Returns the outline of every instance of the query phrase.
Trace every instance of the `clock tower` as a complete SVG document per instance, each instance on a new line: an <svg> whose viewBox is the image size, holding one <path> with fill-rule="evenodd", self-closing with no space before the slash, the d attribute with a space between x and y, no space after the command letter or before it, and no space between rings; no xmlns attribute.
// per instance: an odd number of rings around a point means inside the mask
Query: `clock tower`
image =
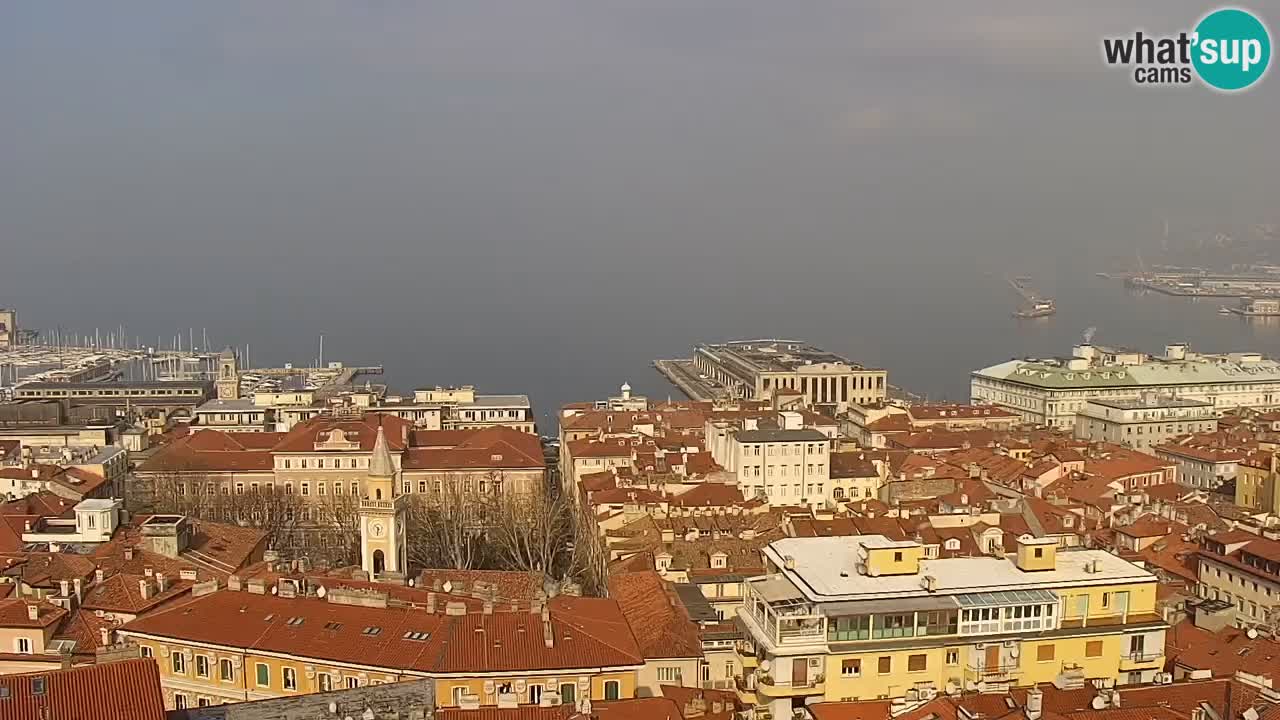
<svg viewBox="0 0 1280 720"><path fill-rule="evenodd" d="M406 497L397 493L397 470L391 455L383 428L379 425L367 475L363 483L359 507L361 539L361 566L373 581L403 582L407 571L405 511Z"/></svg>
<svg viewBox="0 0 1280 720"><path fill-rule="evenodd" d="M222 400L235 400L240 398L239 374L238 361L234 351L228 346L218 357L218 363L217 378L215 382L217 399Z"/></svg>

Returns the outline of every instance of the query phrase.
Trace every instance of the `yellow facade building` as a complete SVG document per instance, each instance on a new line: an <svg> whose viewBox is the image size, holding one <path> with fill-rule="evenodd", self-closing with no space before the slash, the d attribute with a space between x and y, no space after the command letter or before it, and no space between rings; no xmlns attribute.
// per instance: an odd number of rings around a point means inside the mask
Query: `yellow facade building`
<svg viewBox="0 0 1280 720"><path fill-rule="evenodd" d="M1055 539L1023 536L1015 553L1005 556L926 559L921 544L876 536L789 538L774 542L764 551L769 574L749 580L740 619L749 639L738 648L743 674L738 683L740 699L753 709L754 720L790 719L793 709L824 701L888 699L927 700L941 693L996 690L1052 682L1071 688L1097 678L1123 683L1151 682L1163 666L1165 624L1155 608L1157 577L1103 550L1059 550Z"/></svg>
<svg viewBox="0 0 1280 720"><path fill-rule="evenodd" d="M419 602L404 599L417 592L407 589L392 602L370 590L337 589L322 592L314 583L292 598L293 586L285 579L274 594L252 581L240 590L215 590L129 622L117 632L121 639L138 645L140 654L158 662L167 708L179 708L247 701L410 680L432 680L438 707L489 707L573 703L589 696L594 701L633 698L643 658L615 601L605 599L560 597L515 609L509 604L423 591Z"/></svg>

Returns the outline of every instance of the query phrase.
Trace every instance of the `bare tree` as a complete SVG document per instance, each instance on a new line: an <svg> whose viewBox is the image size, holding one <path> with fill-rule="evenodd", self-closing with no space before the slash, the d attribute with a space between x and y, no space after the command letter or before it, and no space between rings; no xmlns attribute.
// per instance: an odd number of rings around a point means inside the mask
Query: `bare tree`
<svg viewBox="0 0 1280 720"><path fill-rule="evenodd" d="M315 498L312 510L312 519L316 529L316 537L324 549L324 554L332 565L349 565L359 561L360 539L359 500L357 495L332 495Z"/></svg>
<svg viewBox="0 0 1280 720"><path fill-rule="evenodd" d="M572 538L572 520L568 508L557 498L548 497L544 492L504 496L492 504L491 521L488 530L488 537L495 562L506 569L543 572L554 575L562 566Z"/></svg>
<svg viewBox="0 0 1280 720"><path fill-rule="evenodd" d="M468 479L453 474L441 478L438 491L410 496L406 515L407 551L409 562L426 567L441 567L457 569L472 569L481 566L484 544L484 531L489 504L485 495L467 490Z"/></svg>

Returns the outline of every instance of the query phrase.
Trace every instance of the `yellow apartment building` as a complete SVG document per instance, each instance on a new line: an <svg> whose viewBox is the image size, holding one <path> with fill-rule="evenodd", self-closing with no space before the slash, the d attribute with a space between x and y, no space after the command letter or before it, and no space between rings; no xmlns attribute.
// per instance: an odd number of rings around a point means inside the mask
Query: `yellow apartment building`
<svg viewBox="0 0 1280 720"><path fill-rule="evenodd" d="M1163 669L1165 624L1155 609L1157 577L1103 550L1059 550L1056 539L1022 537L1015 554L965 558L926 559L920 543L873 536L793 538L777 540L764 550L768 574L748 581L739 617L748 637L739 647L738 693L755 720L791 719L794 710L816 702L881 699L928 700L940 693L999 690L1055 681L1063 687L1081 686L1091 679L1107 679L1119 684L1150 682Z"/></svg>
<svg viewBox="0 0 1280 720"><path fill-rule="evenodd" d="M322 585L297 590L283 580L273 595L260 584L249 584L247 590L214 590L129 622L117 632L122 640L137 644L141 655L157 661L167 708L176 709L280 697L414 679L433 679L439 707L506 707L570 703L589 695L593 701L634 698L637 673L645 662L615 601L562 596L513 611L511 603L423 592L424 603L390 605L377 593L345 589L319 590Z"/></svg>

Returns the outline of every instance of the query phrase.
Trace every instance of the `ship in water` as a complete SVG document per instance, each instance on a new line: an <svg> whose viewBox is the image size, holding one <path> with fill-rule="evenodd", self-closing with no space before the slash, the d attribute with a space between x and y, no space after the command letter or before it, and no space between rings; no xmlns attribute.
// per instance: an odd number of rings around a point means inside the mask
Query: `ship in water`
<svg viewBox="0 0 1280 720"><path fill-rule="evenodd" d="M1022 319L1046 317L1056 314L1056 306L1054 301L1050 299L1040 299L1033 303L1029 303L1013 313L1013 317Z"/></svg>
<svg viewBox="0 0 1280 720"><path fill-rule="evenodd" d="M1053 299L1042 297L1030 287L1030 277L1022 276L1008 280L1010 286L1023 298L1023 305L1013 313L1013 317L1021 319L1039 318L1051 316L1056 313L1056 305Z"/></svg>

